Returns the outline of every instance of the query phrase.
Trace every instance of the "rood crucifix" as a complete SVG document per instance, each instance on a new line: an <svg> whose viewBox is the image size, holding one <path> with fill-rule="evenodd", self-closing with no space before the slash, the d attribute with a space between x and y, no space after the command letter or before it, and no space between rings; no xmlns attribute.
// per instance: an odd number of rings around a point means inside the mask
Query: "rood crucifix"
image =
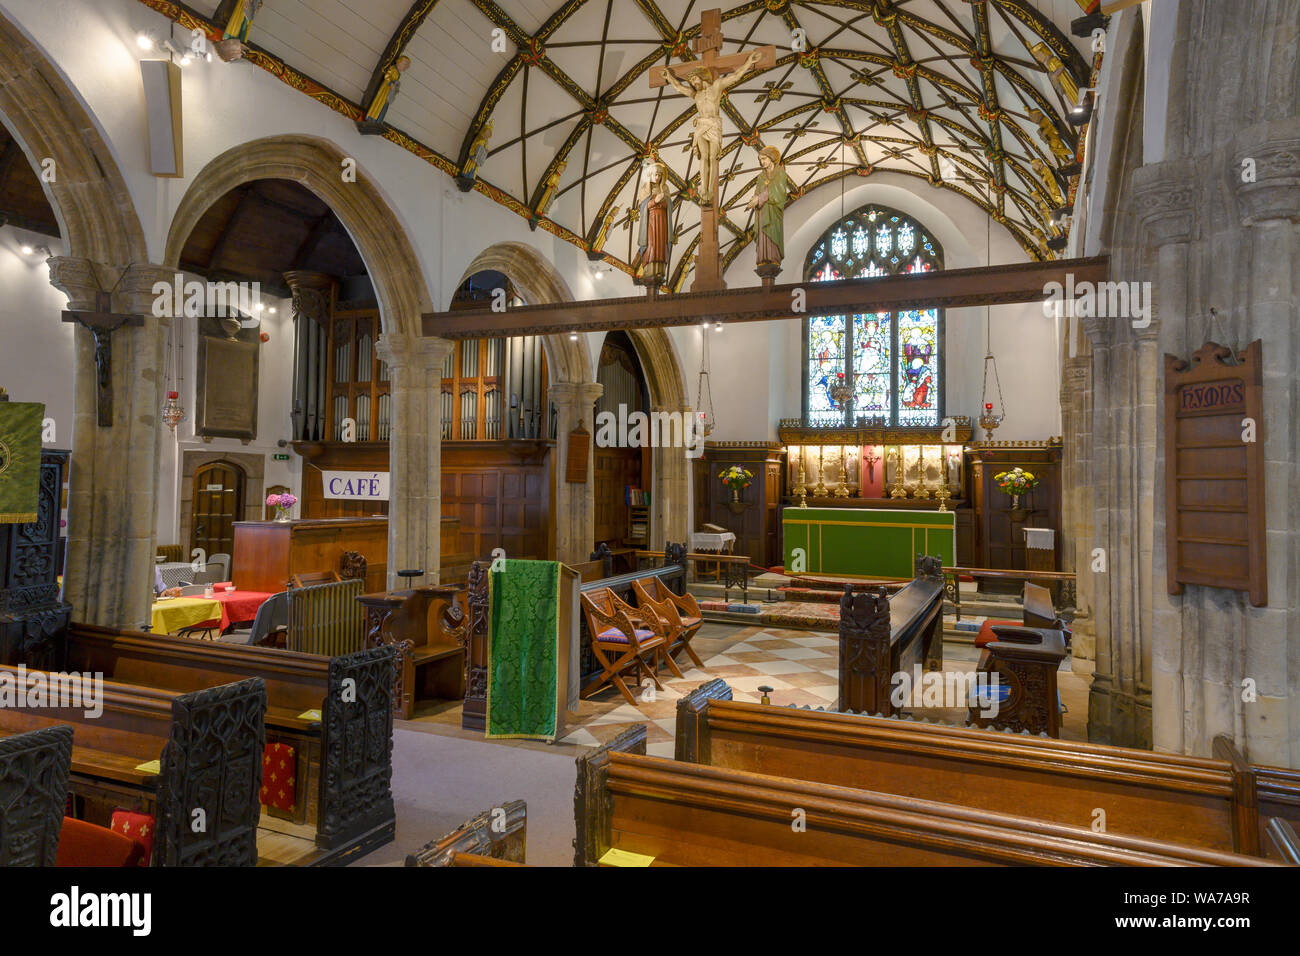
<svg viewBox="0 0 1300 956"><path fill-rule="evenodd" d="M720 108L723 94L754 68L767 69L775 64L775 46L759 47L747 54L717 55L723 43L720 8L703 11L700 33L691 45L701 60L664 67L655 67L650 72L650 87L655 88L668 84L695 102L693 149L701 164L699 192L702 206L712 206L715 200L722 141Z"/></svg>

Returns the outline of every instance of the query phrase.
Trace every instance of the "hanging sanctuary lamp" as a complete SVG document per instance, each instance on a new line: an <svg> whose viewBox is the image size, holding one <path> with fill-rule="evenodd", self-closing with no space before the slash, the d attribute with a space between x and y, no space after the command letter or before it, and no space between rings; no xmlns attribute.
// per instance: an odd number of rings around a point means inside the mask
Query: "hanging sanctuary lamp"
<svg viewBox="0 0 1300 956"><path fill-rule="evenodd" d="M707 322L701 324L702 351L701 356L701 363L697 388L696 411L699 418L698 428L701 435L707 437L715 428L715 418L709 377L708 336Z"/></svg>

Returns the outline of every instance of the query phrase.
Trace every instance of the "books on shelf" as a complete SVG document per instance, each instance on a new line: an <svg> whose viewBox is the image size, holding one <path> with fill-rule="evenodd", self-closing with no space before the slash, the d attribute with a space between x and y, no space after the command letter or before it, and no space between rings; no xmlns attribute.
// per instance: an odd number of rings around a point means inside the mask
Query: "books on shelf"
<svg viewBox="0 0 1300 956"><path fill-rule="evenodd" d="M633 507L649 507L651 498L650 493L638 488L629 485L625 487L625 501L628 506Z"/></svg>

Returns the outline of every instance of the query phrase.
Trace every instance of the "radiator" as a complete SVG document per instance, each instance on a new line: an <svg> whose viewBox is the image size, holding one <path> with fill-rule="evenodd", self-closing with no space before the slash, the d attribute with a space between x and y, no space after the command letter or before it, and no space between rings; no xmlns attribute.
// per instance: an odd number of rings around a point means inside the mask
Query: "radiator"
<svg viewBox="0 0 1300 956"><path fill-rule="evenodd" d="M317 654L331 657L356 652L363 648L363 608L356 600L363 592L364 582L361 578L290 589L287 595L288 607L287 646L289 650Z"/></svg>

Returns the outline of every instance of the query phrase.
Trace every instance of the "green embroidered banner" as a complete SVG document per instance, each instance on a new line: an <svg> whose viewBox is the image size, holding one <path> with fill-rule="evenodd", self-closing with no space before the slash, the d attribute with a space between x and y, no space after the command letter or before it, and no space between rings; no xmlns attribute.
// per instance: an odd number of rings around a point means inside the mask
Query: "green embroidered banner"
<svg viewBox="0 0 1300 956"><path fill-rule="evenodd" d="M491 738L524 738L554 740L557 728L559 595L560 563L543 561L503 560L501 570L490 572L490 643L486 737Z"/></svg>
<svg viewBox="0 0 1300 956"><path fill-rule="evenodd" d="M40 403L19 403L9 401L0 403L0 524L28 523L36 520L37 513L42 444L41 440L44 405Z"/></svg>

